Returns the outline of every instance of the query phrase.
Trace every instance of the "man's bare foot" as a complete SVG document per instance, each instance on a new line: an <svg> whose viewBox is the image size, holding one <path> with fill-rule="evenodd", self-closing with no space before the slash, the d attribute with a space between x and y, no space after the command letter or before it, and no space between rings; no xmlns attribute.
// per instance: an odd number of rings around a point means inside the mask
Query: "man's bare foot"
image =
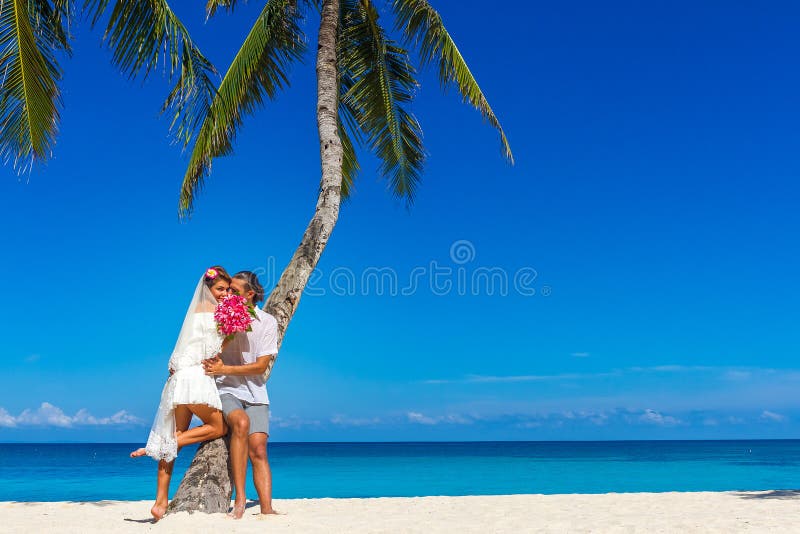
<svg viewBox="0 0 800 534"><path fill-rule="evenodd" d="M156 503L151 509L151 514L154 518L154 522L158 522L165 515L167 508L167 504L163 504Z"/></svg>
<svg viewBox="0 0 800 534"><path fill-rule="evenodd" d="M130 453L130 457L133 458L140 457L146 455L146 449L144 448L140 448Z"/></svg>
<svg viewBox="0 0 800 534"><path fill-rule="evenodd" d="M238 503L235 502L232 511L228 513L228 517L235 519L241 519L243 515L245 510L246 502Z"/></svg>

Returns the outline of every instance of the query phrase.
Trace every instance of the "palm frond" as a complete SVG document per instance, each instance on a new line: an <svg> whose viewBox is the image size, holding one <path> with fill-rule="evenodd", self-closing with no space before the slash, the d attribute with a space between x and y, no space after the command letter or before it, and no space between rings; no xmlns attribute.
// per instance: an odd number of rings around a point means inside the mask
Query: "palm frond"
<svg viewBox="0 0 800 534"><path fill-rule="evenodd" d="M344 93L341 98L342 106L352 117L352 121L363 134L366 142L381 161L380 173L389 180L391 190L396 197L405 199L409 204L413 202L425 159L421 128L413 114L408 110L418 84L406 50L388 37L379 23L379 14L370 0L344 0L341 7L346 13L340 39L340 82Z"/></svg>
<svg viewBox="0 0 800 534"><path fill-rule="evenodd" d="M301 58L305 47L305 39L299 25L301 15L294 0L269 0L253 26L225 75L215 96L201 122L181 188L179 211L181 216L190 215L195 197L202 187L204 177L210 172L213 158L229 154L232 150L232 143L245 115L251 114L261 106L265 99L274 99L279 91L288 85L288 70L291 63Z"/></svg>
<svg viewBox="0 0 800 534"><path fill-rule="evenodd" d="M112 51L112 62L132 79L141 73L145 79L158 64L160 52L164 54L163 61L169 69L169 78L176 81L162 107L162 112L168 112L172 117L170 127L179 141L187 145L199 125L198 117L204 116L214 95L216 70L192 40L187 30L165 0L115 0L105 30L104 39ZM110 0L85 0L84 6L92 16L92 25L96 25L107 10Z"/></svg>
<svg viewBox="0 0 800 534"><path fill-rule="evenodd" d="M341 197L344 201L349 200L354 188L354 181L360 169L354 145L340 116L338 126L338 131L342 146L343 151L342 166L342 176Z"/></svg>
<svg viewBox="0 0 800 534"><path fill-rule="evenodd" d="M75 8L73 0L29 0L32 27L37 37L40 30L44 29L52 34L51 40L54 47L71 55L71 36L68 29L75 16Z"/></svg>
<svg viewBox="0 0 800 534"><path fill-rule="evenodd" d="M57 134L61 99L58 83L63 76L55 55L58 50L69 51L68 37L63 25L66 21L63 17L67 12L52 8L47 2L23 0L0 0L0 92L0 157L5 162L12 160L15 168L20 173L30 169L35 161L45 161L50 154Z"/></svg>
<svg viewBox="0 0 800 534"><path fill-rule="evenodd" d="M218 8L223 8L230 12L232 12L236 4L236 0L207 0L206 7L207 16L209 17L214 16Z"/></svg>
<svg viewBox="0 0 800 534"><path fill-rule="evenodd" d="M361 166L357 160L356 145L363 145L358 124L355 119L355 111L352 107L352 101L348 100L346 96L354 82L347 67L347 61L342 59L348 54L347 43L343 35L344 30L347 26L347 20L353 7L358 4L351 0L345 0L344 5L340 5L340 19L337 28L337 67L339 95L338 130L343 149L342 170L342 184L341 193L343 202L349 200L354 189L354 183Z"/></svg>
<svg viewBox="0 0 800 534"><path fill-rule="evenodd" d="M458 48L445 27L439 13L433 9L427 0L393 0L393 6L396 16L397 29L402 31L408 42L418 46L421 60L424 66L438 61L440 81L444 88L452 82L457 86L463 100L473 105L500 135L501 149L505 157L513 164L513 155L504 131Z"/></svg>

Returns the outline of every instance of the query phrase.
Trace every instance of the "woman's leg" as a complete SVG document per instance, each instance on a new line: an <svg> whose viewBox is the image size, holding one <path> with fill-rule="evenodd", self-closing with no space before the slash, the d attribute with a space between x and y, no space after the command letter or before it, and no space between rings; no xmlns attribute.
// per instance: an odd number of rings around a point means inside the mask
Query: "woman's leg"
<svg viewBox="0 0 800 534"><path fill-rule="evenodd" d="M174 415L175 413L176 435L176 439L179 439L179 436L188 429L193 415L187 405L179 405L175 407ZM180 449L180 444L178 448Z"/></svg>
<svg viewBox="0 0 800 534"><path fill-rule="evenodd" d="M158 463L157 486L157 490L156 501L151 509L151 513L156 521L160 520L166 512L168 504L168 494L169 486L174 465L174 461L168 462L162 460Z"/></svg>
<svg viewBox="0 0 800 534"><path fill-rule="evenodd" d="M179 405L175 407L174 414L176 433L176 438L183 432L187 430L190 424L192 416L192 412L188 409L187 405ZM130 453L130 457L133 458L144 456L146 453L146 448L140 448Z"/></svg>
<svg viewBox="0 0 800 534"><path fill-rule="evenodd" d="M218 438L224 435L227 431L223 415L221 411L203 404L194 404L192 405L182 405L176 408L176 415L179 408L186 408L190 413L196 415L204 424L200 426L187 430L178 434L177 439L179 448L191 444Z"/></svg>
<svg viewBox="0 0 800 534"><path fill-rule="evenodd" d="M151 513L156 521L160 520L166 512L168 504L168 492L174 465L174 461L168 462L161 460L158 465L157 486L156 502L151 509ZM173 415L175 422L176 436L178 436L187 429L191 421L192 413L183 405L177 405L174 411Z"/></svg>

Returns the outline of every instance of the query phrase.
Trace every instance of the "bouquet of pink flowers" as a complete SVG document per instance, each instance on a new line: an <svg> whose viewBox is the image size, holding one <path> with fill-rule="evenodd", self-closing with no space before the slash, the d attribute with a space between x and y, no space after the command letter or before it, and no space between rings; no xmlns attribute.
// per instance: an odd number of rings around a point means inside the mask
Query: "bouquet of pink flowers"
<svg viewBox="0 0 800 534"><path fill-rule="evenodd" d="M238 295L228 295L221 300L217 306L214 313L214 318L217 324L217 329L220 334L224 335L226 339L231 337L238 332L247 332L252 330L252 321L257 317L256 312L253 306L248 304L247 299Z"/></svg>

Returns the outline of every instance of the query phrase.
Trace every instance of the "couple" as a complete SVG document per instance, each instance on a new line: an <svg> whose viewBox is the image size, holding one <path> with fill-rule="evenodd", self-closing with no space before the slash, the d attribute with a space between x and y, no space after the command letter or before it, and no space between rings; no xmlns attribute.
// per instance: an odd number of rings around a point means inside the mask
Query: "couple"
<svg viewBox="0 0 800 534"><path fill-rule="evenodd" d="M254 482L259 498L262 514L274 514L271 503L271 476L266 449L269 430L269 403L265 384L268 371L277 355L277 324L275 318L258 308L250 332L236 334L226 341L217 331L214 314L218 301L229 293L242 295L252 306L264 299L264 291L255 274L244 270L231 277L220 265L207 270L197 285L169 363L169 377L163 390L157 414L145 447L131 453L131 457L150 456L158 461L157 494L151 513L157 522L167 510L169 485L177 450L184 446L221 437L231 430L230 459L235 495L234 507L229 515L237 520L243 516L246 502L245 484L248 456L252 464ZM202 421L203 425L188 429L193 415Z"/></svg>

